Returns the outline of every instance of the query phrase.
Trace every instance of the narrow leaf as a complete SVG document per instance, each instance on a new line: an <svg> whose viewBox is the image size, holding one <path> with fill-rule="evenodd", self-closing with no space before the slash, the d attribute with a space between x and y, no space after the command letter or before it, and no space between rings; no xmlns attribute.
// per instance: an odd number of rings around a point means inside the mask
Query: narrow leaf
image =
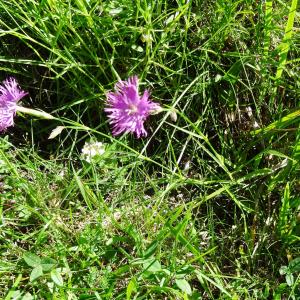
<svg viewBox="0 0 300 300"><path fill-rule="evenodd" d="M260 133L265 134L273 130L285 128L285 127L289 126L294 123L299 121L300 115L300 110L298 110L285 116L279 120L274 122L267 126L267 127L255 130L251 132L252 135L256 135Z"/></svg>
<svg viewBox="0 0 300 300"><path fill-rule="evenodd" d="M287 23L286 25L284 37L282 43L278 46L279 54L279 62L277 70L275 79L278 80L281 78L283 71L285 65L287 60L288 54L288 52L290 48L292 35L293 33L294 20L296 15L297 5L298 0L292 0Z"/></svg>
<svg viewBox="0 0 300 300"><path fill-rule="evenodd" d="M51 134L49 135L48 139L53 139L61 133L64 128L65 130L65 126L57 126L56 128L52 130Z"/></svg>
<svg viewBox="0 0 300 300"><path fill-rule="evenodd" d="M137 283L135 278L132 278L129 283L127 287L126 294L126 299L128 300L132 299L131 298L132 293L135 293L137 290Z"/></svg>

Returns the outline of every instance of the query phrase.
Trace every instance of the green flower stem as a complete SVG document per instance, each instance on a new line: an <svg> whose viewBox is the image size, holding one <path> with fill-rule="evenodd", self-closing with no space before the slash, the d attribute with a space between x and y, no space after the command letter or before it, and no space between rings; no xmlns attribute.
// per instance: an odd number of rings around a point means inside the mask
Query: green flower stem
<svg viewBox="0 0 300 300"><path fill-rule="evenodd" d="M22 113L27 114L41 118L46 119L56 119L55 117L50 114L43 111L32 109L20 106L17 106L17 112L21 112Z"/></svg>

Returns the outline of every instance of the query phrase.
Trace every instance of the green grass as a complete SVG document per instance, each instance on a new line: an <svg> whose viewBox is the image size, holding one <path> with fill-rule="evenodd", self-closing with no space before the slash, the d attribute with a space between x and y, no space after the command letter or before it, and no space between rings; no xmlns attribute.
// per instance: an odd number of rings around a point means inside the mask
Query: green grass
<svg viewBox="0 0 300 300"><path fill-rule="evenodd" d="M20 114L15 119L16 125L0 136L0 299L271 299L300 299L300 226L299 169L300 149L299 111L300 82L299 77L299 2L295 0L284 1L190 0L112 1L84 0L69 1L53 0L1 0L0 5L0 81L13 74L29 94L22 103L25 107L38 108L55 116L55 120L43 120ZM119 80L137 74L141 79L141 89L150 88L152 99L164 106L164 111L147 121L148 137L138 140L129 135L113 138L104 110L105 94ZM91 163L82 160L81 151L85 142L92 139L105 143L106 153ZM58 126L65 126L59 135L49 140L49 135Z"/></svg>

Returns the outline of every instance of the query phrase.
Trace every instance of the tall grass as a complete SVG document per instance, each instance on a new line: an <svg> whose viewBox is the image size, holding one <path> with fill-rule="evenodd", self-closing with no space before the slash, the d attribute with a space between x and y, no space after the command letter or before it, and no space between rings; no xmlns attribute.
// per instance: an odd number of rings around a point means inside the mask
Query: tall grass
<svg viewBox="0 0 300 300"><path fill-rule="evenodd" d="M26 107L39 108L55 116L56 120L38 120L20 115L15 119L16 125L0 137L0 254L0 294L3 299L294 299L300 298L299 281L299 108L300 83L297 74L299 57L299 17L297 1L198 1L130 0L110 1L83 0L69 1L1 0L0 5L0 33L2 45L0 49L0 77L14 75L31 96L22 101ZM119 80L137 74L141 80L141 89L150 88L152 99L164 106L164 111L147 121L148 137L137 141L131 134L113 138L104 110L105 94ZM91 163L82 160L81 149L89 139L105 142L106 154ZM64 126L60 134L49 140L49 134L59 126Z"/></svg>

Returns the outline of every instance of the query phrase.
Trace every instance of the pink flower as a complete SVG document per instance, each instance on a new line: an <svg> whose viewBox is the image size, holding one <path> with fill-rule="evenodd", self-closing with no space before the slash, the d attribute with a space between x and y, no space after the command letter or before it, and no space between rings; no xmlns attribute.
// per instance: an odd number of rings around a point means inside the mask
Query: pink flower
<svg viewBox="0 0 300 300"><path fill-rule="evenodd" d="M2 85L0 85L0 132L4 131L9 127L14 125L14 123L13 119L16 113L17 107L17 102L26 95L28 94L19 88L18 84L15 78L12 77L7 79L2 82Z"/></svg>
<svg viewBox="0 0 300 300"><path fill-rule="evenodd" d="M150 93L146 89L141 97L138 92L138 76L134 76L125 81L119 81L115 86L115 92L111 92L107 93L107 106L105 110L108 114L110 124L113 126L113 135L115 136L124 132L129 133L135 133L138 139L142 136L147 136L147 132L144 127L144 123L148 116L160 110L160 105L149 100Z"/></svg>

